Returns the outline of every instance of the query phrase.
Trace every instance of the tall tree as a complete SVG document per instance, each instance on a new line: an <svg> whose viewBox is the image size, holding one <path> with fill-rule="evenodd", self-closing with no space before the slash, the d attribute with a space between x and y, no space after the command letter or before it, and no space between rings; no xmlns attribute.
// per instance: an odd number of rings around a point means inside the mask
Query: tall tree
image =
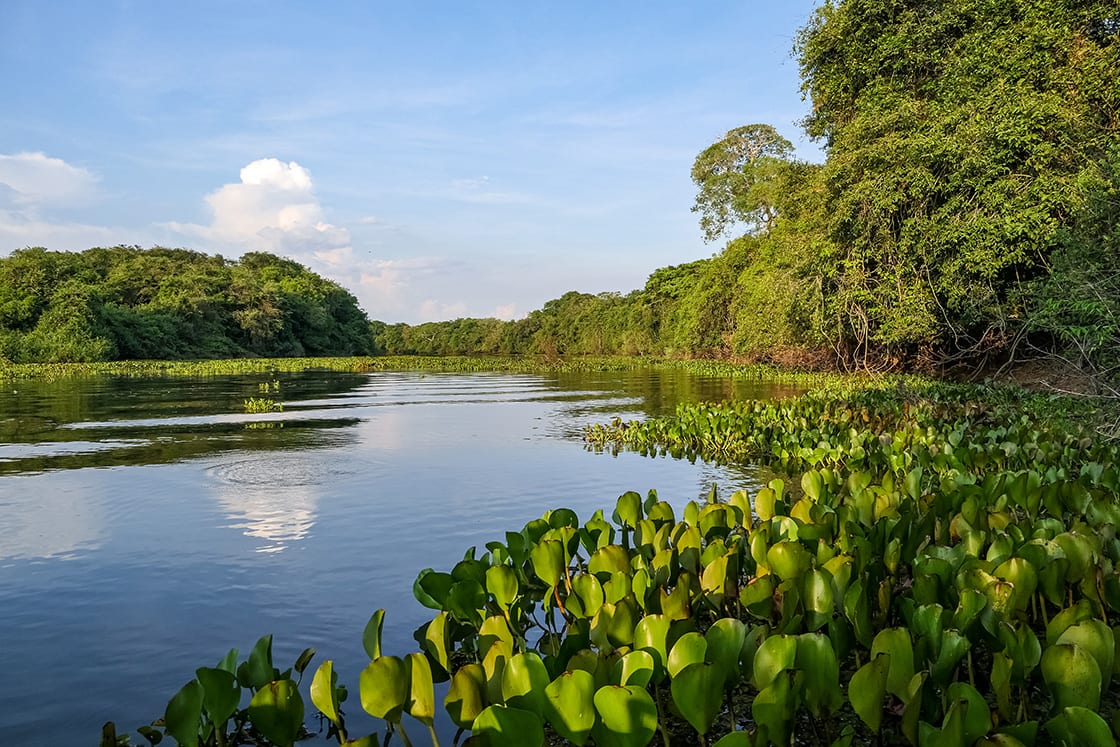
<svg viewBox="0 0 1120 747"><path fill-rule="evenodd" d="M859 360L870 354L924 356L940 363L997 350L1009 343L1025 313L1023 283L1045 275L1065 229L1085 198L1076 184L1105 157L1107 144L1120 136L1120 47L1115 0L843 0L824 4L801 33L797 44L804 84L814 112L805 121L809 134L824 141L828 158L821 171L822 204L818 214L816 265L844 353Z"/></svg>
<svg viewBox="0 0 1120 747"><path fill-rule="evenodd" d="M729 231L735 224L745 224L750 233L769 231L777 215L783 174L793 150L792 144L778 133L774 127L766 124L751 124L731 130L723 138L700 153L693 165L691 175L699 190L692 211L700 214L701 228L707 241L714 241Z"/></svg>

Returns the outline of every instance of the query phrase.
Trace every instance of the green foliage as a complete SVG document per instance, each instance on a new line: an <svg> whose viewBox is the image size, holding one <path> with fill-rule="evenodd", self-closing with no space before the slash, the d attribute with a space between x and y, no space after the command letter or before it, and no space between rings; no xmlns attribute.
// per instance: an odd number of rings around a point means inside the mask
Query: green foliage
<svg viewBox="0 0 1120 747"><path fill-rule="evenodd" d="M292 261L262 253L250 253L235 261L181 249L117 247L91 249L82 253L54 252L39 248L19 250L0 260L0 354L17 363L232 357L248 355L295 356L349 355L373 352L366 318L350 293Z"/></svg>

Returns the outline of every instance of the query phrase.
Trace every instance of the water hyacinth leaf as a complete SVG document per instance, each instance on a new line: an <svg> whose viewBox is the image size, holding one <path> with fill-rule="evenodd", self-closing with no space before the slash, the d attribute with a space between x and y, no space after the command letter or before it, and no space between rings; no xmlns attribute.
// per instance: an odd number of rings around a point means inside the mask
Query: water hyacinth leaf
<svg viewBox="0 0 1120 747"><path fill-rule="evenodd" d="M237 669L237 661L239 653L238 648L233 648L217 663L216 668L223 670L236 675Z"/></svg>
<svg viewBox="0 0 1120 747"><path fill-rule="evenodd" d="M564 546L559 540L545 540L533 546L530 555L534 572L548 587L554 587L558 584L563 574L564 566Z"/></svg>
<svg viewBox="0 0 1120 747"><path fill-rule="evenodd" d="M1092 656L1096 661L1102 677L1102 690L1107 690L1113 671L1116 643L1112 629L1098 619L1092 619L1083 621L1066 629L1058 638L1057 644L1076 644Z"/></svg>
<svg viewBox="0 0 1120 747"><path fill-rule="evenodd" d="M547 721L560 736L577 745L585 744L596 722L596 713L594 705L595 683L594 677L588 672L581 670L565 672L548 684L545 690L546 700L545 704Z"/></svg>
<svg viewBox="0 0 1120 747"><path fill-rule="evenodd" d="M724 684L724 672L718 665L707 663L696 663L688 666L678 672L671 680L671 692L673 700L681 714L699 734L706 735L711 728L722 707Z"/></svg>
<svg viewBox="0 0 1120 747"><path fill-rule="evenodd" d="M612 673L612 684L627 685L633 685L646 688L652 679L655 671L655 664L653 656L647 651L638 649L627 653L621 657L614 665Z"/></svg>
<svg viewBox="0 0 1120 747"><path fill-rule="evenodd" d="M364 710L372 716L390 721L398 721L409 699L410 687L407 668L404 661L394 656L381 656L370 663L359 675L359 691L361 704Z"/></svg>
<svg viewBox="0 0 1120 747"><path fill-rule="evenodd" d="M362 638L363 647L371 661L381 656L381 643L383 626L385 613L385 609L378 609L372 614L363 631Z"/></svg>
<svg viewBox="0 0 1120 747"><path fill-rule="evenodd" d="M486 591L478 581L471 579L467 579L453 584L448 594L447 603L447 609L455 619L478 627L482 621L482 611L486 608L487 598Z"/></svg>
<svg viewBox="0 0 1120 747"><path fill-rule="evenodd" d="M701 570L700 582L706 601L715 609L720 611L723 607L726 593L729 585L728 570L729 558L725 555L715 559Z"/></svg>
<svg viewBox="0 0 1120 747"><path fill-rule="evenodd" d="M483 737L483 742L490 747L539 747L544 744L544 732L543 723L540 716L533 712L501 705L491 705L482 711L474 721L472 729L474 734Z"/></svg>
<svg viewBox="0 0 1120 747"><path fill-rule="evenodd" d="M754 747L754 742L752 741L750 733L743 731L734 731L725 735L711 745L714 747Z"/></svg>
<svg viewBox="0 0 1120 747"><path fill-rule="evenodd" d="M796 667L797 649L798 641L797 637L788 635L774 635L765 639L756 652L753 659L753 683L756 689L761 691L770 685L783 671Z"/></svg>
<svg viewBox="0 0 1120 747"><path fill-rule="evenodd" d="M503 565L492 565L486 572L485 576L486 582L486 589L494 598L499 607L504 610L508 610L518 596L519 586L516 575L510 567Z"/></svg>
<svg viewBox="0 0 1120 747"><path fill-rule="evenodd" d="M558 508L551 511L548 516L548 522L550 527L554 529L565 527L570 527L575 528L579 526L578 516L573 510L566 508Z"/></svg>
<svg viewBox="0 0 1120 747"><path fill-rule="evenodd" d="M536 652L526 652L514 656L507 662L501 677L501 690L504 703L511 707L530 711L543 718L545 711L545 690L549 682L548 673L542 660Z"/></svg>
<svg viewBox="0 0 1120 747"><path fill-rule="evenodd" d="M752 616L762 619L769 619L773 611L774 601L774 577L770 575L755 577L740 590L740 603Z"/></svg>
<svg viewBox="0 0 1120 747"><path fill-rule="evenodd" d="M333 669L333 660L326 660L320 666L313 677L310 689L310 695L312 703L326 718L337 726L340 722L338 693L337 688L337 675Z"/></svg>
<svg viewBox="0 0 1120 747"><path fill-rule="evenodd" d="M501 685L502 677L506 665L512 656L501 642L493 644L483 657L481 664L486 677L486 692L490 703L502 703Z"/></svg>
<svg viewBox="0 0 1120 747"><path fill-rule="evenodd" d="M631 577L627 572L621 571L616 571L610 575L610 578L602 586L604 597L604 602L612 604L617 604L624 598L632 593L632 581Z"/></svg>
<svg viewBox="0 0 1120 747"><path fill-rule="evenodd" d="M971 648L971 641L957 631L950 629L943 632L941 650L930 670L933 681L940 685L946 685L953 677L954 671L962 659Z"/></svg>
<svg viewBox="0 0 1120 747"><path fill-rule="evenodd" d="M990 731L992 727L991 712L990 708L978 691L968 683L962 682L953 682L946 691L946 698L957 710L963 732L963 744L972 744Z"/></svg>
<svg viewBox="0 0 1120 747"><path fill-rule="evenodd" d="M740 659L747 633L746 625L740 620L733 618L720 618L704 634L707 647L705 659L721 667L725 677L725 687L734 684L740 676Z"/></svg>
<svg viewBox="0 0 1120 747"><path fill-rule="evenodd" d="M299 735L303 725L304 709L302 698L294 681L287 679L283 679L269 683L254 695L248 707L249 720L264 736L281 747L291 747Z"/></svg>
<svg viewBox="0 0 1120 747"><path fill-rule="evenodd" d="M272 635L265 635L258 640L251 651L248 659L244 665L244 672L239 668L238 676L240 681L243 674L245 681L240 682L244 686L248 686L256 690L278 678L279 672L273 667L272 650Z"/></svg>
<svg viewBox="0 0 1120 747"><path fill-rule="evenodd" d="M802 583L802 601L806 610L810 613L808 621L810 629L814 630L826 625L834 611L834 592L830 575L825 570L815 569L804 575Z"/></svg>
<svg viewBox="0 0 1120 747"><path fill-rule="evenodd" d="M635 686L607 686L599 689L594 696L594 706L600 718L593 730L595 744L601 747L645 747L656 733L658 719L657 708L649 693L643 688Z"/></svg>
<svg viewBox="0 0 1120 747"><path fill-rule="evenodd" d="M797 580L809 570L812 560L811 556L799 542L786 540L779 542L771 546L767 552L767 563L772 572L783 580Z"/></svg>
<svg viewBox="0 0 1120 747"><path fill-rule="evenodd" d="M310 647L303 650L296 660L293 666L294 671L302 677L303 674L316 653L316 649L311 647Z"/></svg>
<svg viewBox="0 0 1120 747"><path fill-rule="evenodd" d="M1045 729L1057 743L1066 747L1115 747L1116 742L1108 725L1101 716L1093 710L1080 707L1066 707L1045 724Z"/></svg>
<svg viewBox="0 0 1120 747"><path fill-rule="evenodd" d="M963 633L967 633L969 628L979 617L988 603L988 599L982 592L969 588L961 591L957 609L954 615L952 626Z"/></svg>
<svg viewBox="0 0 1120 747"><path fill-rule="evenodd" d="M707 642L701 634L694 632L688 632L677 639L668 655L667 669L671 678L676 677L679 672L689 665L705 662L707 650Z"/></svg>
<svg viewBox="0 0 1120 747"><path fill-rule="evenodd" d="M591 618L598 612L605 600L603 588L598 578L591 574L580 574L574 578L572 583L573 591L579 598L583 617Z"/></svg>
<svg viewBox="0 0 1120 747"><path fill-rule="evenodd" d="M591 556L588 562L588 571L606 581L615 573L629 574L631 567L629 555L626 550L619 545L611 545L603 546Z"/></svg>
<svg viewBox="0 0 1120 747"><path fill-rule="evenodd" d="M655 665L655 680L660 681L664 676L668 658L667 645L668 635L671 621L666 616L658 614L644 616L638 623L635 629L634 642L635 649L643 650L651 654Z"/></svg>
<svg viewBox="0 0 1120 747"><path fill-rule="evenodd" d="M628 491L619 497L616 503L616 507L612 517L617 524L632 528L636 527L639 521L642 517L642 500L640 495L633 491Z"/></svg>
<svg viewBox="0 0 1120 747"><path fill-rule="evenodd" d="M434 721L435 711L435 703L434 686L431 668L426 656L421 653L412 653L407 656L405 660L410 691L407 705L405 710L412 716L431 728Z"/></svg>
<svg viewBox="0 0 1120 747"><path fill-rule="evenodd" d="M424 649L430 654L445 672L450 670L450 656L449 627L448 612L439 612L427 627L425 631Z"/></svg>
<svg viewBox="0 0 1120 747"><path fill-rule="evenodd" d="M1053 696L1056 708L1079 707L1097 710L1100 704L1102 677L1095 659L1088 651L1076 644L1056 644L1044 650L1040 666L1043 677Z"/></svg>
<svg viewBox="0 0 1120 747"><path fill-rule="evenodd" d="M166 706L164 717L166 732L184 747L197 747L200 727L202 718L204 693L203 686L196 680L191 680L173 696Z"/></svg>
<svg viewBox="0 0 1120 747"><path fill-rule="evenodd" d="M820 717L836 710L844 703L839 679L840 675L839 663L831 642L826 635L815 633L808 633L797 636L796 641L797 645L795 665L804 675L805 701L816 717Z"/></svg>
<svg viewBox="0 0 1120 747"><path fill-rule="evenodd" d="M420 571L413 585L413 595L423 606L436 610L444 610L448 593L455 580L449 573L436 572L429 567ZM371 660L377 656L370 656Z"/></svg>
<svg viewBox="0 0 1120 747"><path fill-rule="evenodd" d="M1073 606L1062 610L1051 618L1046 630L1046 641L1048 646L1055 644L1063 632L1071 626L1093 618L1093 612L1091 604L1087 600L1081 599Z"/></svg>
<svg viewBox="0 0 1120 747"><path fill-rule="evenodd" d="M791 678L788 673L782 673L767 687L761 690L750 703L752 716L759 727L757 744L766 745L772 743L778 745L786 745L790 743L790 733L796 706L795 699L792 693Z"/></svg>
<svg viewBox="0 0 1120 747"><path fill-rule="evenodd" d="M209 718L216 725L224 725L237 709L241 699L241 689L233 674L225 670L214 668L201 668L196 671L196 676L204 691L203 707Z"/></svg>
<svg viewBox="0 0 1120 747"><path fill-rule="evenodd" d="M481 665L473 663L469 663L458 669L451 678L451 683L444 702L445 708L456 726L463 729L470 729L475 719L487 705L486 692L486 675Z"/></svg>
<svg viewBox="0 0 1120 747"><path fill-rule="evenodd" d="M887 679L891 658L887 655L879 655L856 671L853 675L849 684L849 699L856 713L873 732L878 733L881 726L884 709L884 701L887 691Z"/></svg>
<svg viewBox="0 0 1120 747"><path fill-rule="evenodd" d="M874 658L881 654L888 654L890 663L887 680L887 691L901 698L905 697L910 681L915 672L913 646L908 629L902 628L891 628L880 631L875 637L871 649L871 657Z"/></svg>

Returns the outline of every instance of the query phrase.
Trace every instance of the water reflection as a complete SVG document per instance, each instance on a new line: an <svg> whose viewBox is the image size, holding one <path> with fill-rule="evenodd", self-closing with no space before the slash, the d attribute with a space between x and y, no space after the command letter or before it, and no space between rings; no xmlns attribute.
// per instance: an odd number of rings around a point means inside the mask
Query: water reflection
<svg viewBox="0 0 1120 747"><path fill-rule="evenodd" d="M34 492L35 500L26 500L26 493L18 488L0 495L0 516L4 517L0 525L0 560L61 559L75 558L80 553L97 549L101 544L105 530L104 507L89 499L80 484L64 484L51 490ZM21 484L29 490L34 488L27 477Z"/></svg>

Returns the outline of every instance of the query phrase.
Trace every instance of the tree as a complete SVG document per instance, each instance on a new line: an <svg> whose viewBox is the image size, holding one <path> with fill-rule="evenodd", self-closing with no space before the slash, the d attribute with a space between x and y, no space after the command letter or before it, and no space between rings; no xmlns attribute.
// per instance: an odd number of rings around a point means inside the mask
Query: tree
<svg viewBox="0 0 1120 747"><path fill-rule="evenodd" d="M1007 348L1022 325L1026 284L1045 276L1072 216L1079 214L1084 196L1076 184L1103 159L1108 143L1120 136L1120 40L1108 20L1116 17L1115 1L1049 0L1039 2L844 0L823 5L801 33L797 45L805 91L814 107L805 124L810 135L825 142L828 157L820 173L822 192L814 235L814 267L837 330L840 353L857 361L910 357L944 365L966 359L974 361Z"/></svg>
<svg viewBox="0 0 1120 747"><path fill-rule="evenodd" d="M700 224L706 241L715 241L737 223L746 224L751 233L768 232L777 216L782 176L792 153L792 144L768 124L751 124L731 130L723 138L700 153L693 165L691 175L699 190L692 211L700 214Z"/></svg>

